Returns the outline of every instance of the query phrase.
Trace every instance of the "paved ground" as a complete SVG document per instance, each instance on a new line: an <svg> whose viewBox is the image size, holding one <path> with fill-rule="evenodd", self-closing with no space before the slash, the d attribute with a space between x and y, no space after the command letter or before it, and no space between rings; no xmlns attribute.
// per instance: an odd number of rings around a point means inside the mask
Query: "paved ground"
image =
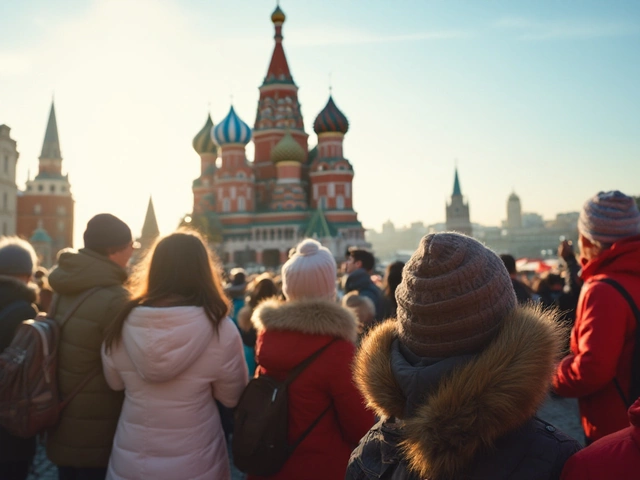
<svg viewBox="0 0 640 480"><path fill-rule="evenodd" d="M538 416L542 419L552 424L567 434L573 437L581 443L584 444L584 437L580 423L577 402L575 399L557 399L549 397L539 411ZM55 467L47 460L43 448L39 446L38 451L34 464L34 470L28 480L57 480L57 473ZM244 476L240 472L234 471L232 476L232 480L244 480Z"/></svg>
<svg viewBox="0 0 640 480"><path fill-rule="evenodd" d="M584 445L584 435L580 421L577 399L555 398L549 396L546 401L538 412L538 417L552 424Z"/></svg>

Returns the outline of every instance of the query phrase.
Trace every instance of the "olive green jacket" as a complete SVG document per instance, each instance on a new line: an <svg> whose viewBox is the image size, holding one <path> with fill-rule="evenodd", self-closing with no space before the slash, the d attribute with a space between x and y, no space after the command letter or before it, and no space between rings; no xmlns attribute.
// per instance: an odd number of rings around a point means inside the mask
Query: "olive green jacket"
<svg viewBox="0 0 640 480"><path fill-rule="evenodd" d="M117 424L123 401L123 393L112 391L108 386L102 373L101 348L106 328L113 320L129 299L129 295L123 284L127 277L126 271L106 257L87 249L83 249L78 252L66 253L61 256L58 267L50 274L49 281L52 288L60 297L55 317L58 322L82 292L95 287L102 287L83 302L62 329L58 353L58 380L62 398L67 395L86 377L94 370L100 373L85 386L62 412L60 422L49 432L47 442L47 456L57 466L86 467L107 467Z"/></svg>

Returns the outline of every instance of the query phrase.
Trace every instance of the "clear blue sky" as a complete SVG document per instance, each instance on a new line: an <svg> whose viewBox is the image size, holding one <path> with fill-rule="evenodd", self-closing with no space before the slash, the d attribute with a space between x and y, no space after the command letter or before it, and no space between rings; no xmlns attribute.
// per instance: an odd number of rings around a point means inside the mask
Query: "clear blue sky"
<svg viewBox="0 0 640 480"><path fill-rule="evenodd" d="M335 99L352 124L345 140L345 153L355 167L354 203L366 228L378 228L388 218L401 225L414 221L433 223L444 220L445 200L452 190L454 161L458 163L462 189L470 201L472 222L497 225L505 216L507 195L515 188L526 211L535 211L550 219L558 212L578 210L585 199L598 191L616 188L630 194L640 194L640 1L527 2L509 1L322 1L281 0L287 19L284 28L285 48L300 97L311 144L316 142L311 123L327 101L330 72ZM8 123L19 146L19 185L36 169L52 93L55 97L65 170L69 172L76 201L76 239L90 216L106 210L122 217L137 233L141 227L149 194L153 195L162 232L167 234L192 207L191 181L199 175L199 159L191 147L191 139L203 126L209 106L215 123L226 115L232 94L237 113L252 126L260 86L273 48L273 28L270 17L275 1L120 0L24 1L4 4L0 24L0 123Z"/></svg>

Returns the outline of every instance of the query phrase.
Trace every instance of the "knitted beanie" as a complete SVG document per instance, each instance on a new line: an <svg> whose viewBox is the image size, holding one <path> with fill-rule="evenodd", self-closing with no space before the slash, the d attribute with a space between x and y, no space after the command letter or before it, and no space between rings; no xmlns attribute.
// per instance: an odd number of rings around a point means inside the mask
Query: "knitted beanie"
<svg viewBox="0 0 640 480"><path fill-rule="evenodd" d="M618 191L610 191L608 192L600 192L585 203L579 217L578 228L581 233L591 241L606 245L610 245L623 238L640 234L640 213L634 199Z"/></svg>
<svg viewBox="0 0 640 480"><path fill-rule="evenodd" d="M400 341L417 355L425 357L448 357L476 353L488 344L500 328L503 318L518 305L510 277L503 263L496 254L474 239L457 233L437 233L424 236L418 248L404 268L402 281L395 294L398 305L397 314Z"/></svg>
<svg viewBox="0 0 640 480"><path fill-rule="evenodd" d="M37 264L37 256L32 246L26 241L16 237L4 237L0 242L0 275L8 275L12 276L19 275L32 275L34 269Z"/></svg>
<svg viewBox="0 0 640 480"><path fill-rule="evenodd" d="M307 239L299 244L293 254L282 268L282 290L287 299L292 300L316 298L334 300L336 293L336 283L337 273L335 261L330 251L315 240Z"/></svg>

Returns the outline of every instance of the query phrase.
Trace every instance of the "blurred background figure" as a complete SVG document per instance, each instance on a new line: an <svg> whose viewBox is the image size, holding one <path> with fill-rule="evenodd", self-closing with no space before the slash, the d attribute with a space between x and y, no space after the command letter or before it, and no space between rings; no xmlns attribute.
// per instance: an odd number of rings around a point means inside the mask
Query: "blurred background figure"
<svg viewBox="0 0 640 480"><path fill-rule="evenodd" d="M53 292L48 281L48 272L46 268L42 267L38 267L33 275L34 282L38 287L38 309L43 312L49 312L53 296Z"/></svg>
<svg viewBox="0 0 640 480"><path fill-rule="evenodd" d="M360 295L355 291L349 293L343 297L342 302L343 306L353 311L358 321L358 330L359 338L375 323L375 307L370 298Z"/></svg>
<svg viewBox="0 0 640 480"><path fill-rule="evenodd" d="M518 278L518 273L516 269L516 263L514 257L508 254L503 254L499 256L507 269L519 304L524 304L531 300L532 298L529 288L522 282Z"/></svg>
<svg viewBox="0 0 640 480"><path fill-rule="evenodd" d="M383 284L384 304L383 317L384 319L396 317L397 303L395 296L396 289L402 280L402 272L405 264L399 260L388 265L386 269Z"/></svg>

